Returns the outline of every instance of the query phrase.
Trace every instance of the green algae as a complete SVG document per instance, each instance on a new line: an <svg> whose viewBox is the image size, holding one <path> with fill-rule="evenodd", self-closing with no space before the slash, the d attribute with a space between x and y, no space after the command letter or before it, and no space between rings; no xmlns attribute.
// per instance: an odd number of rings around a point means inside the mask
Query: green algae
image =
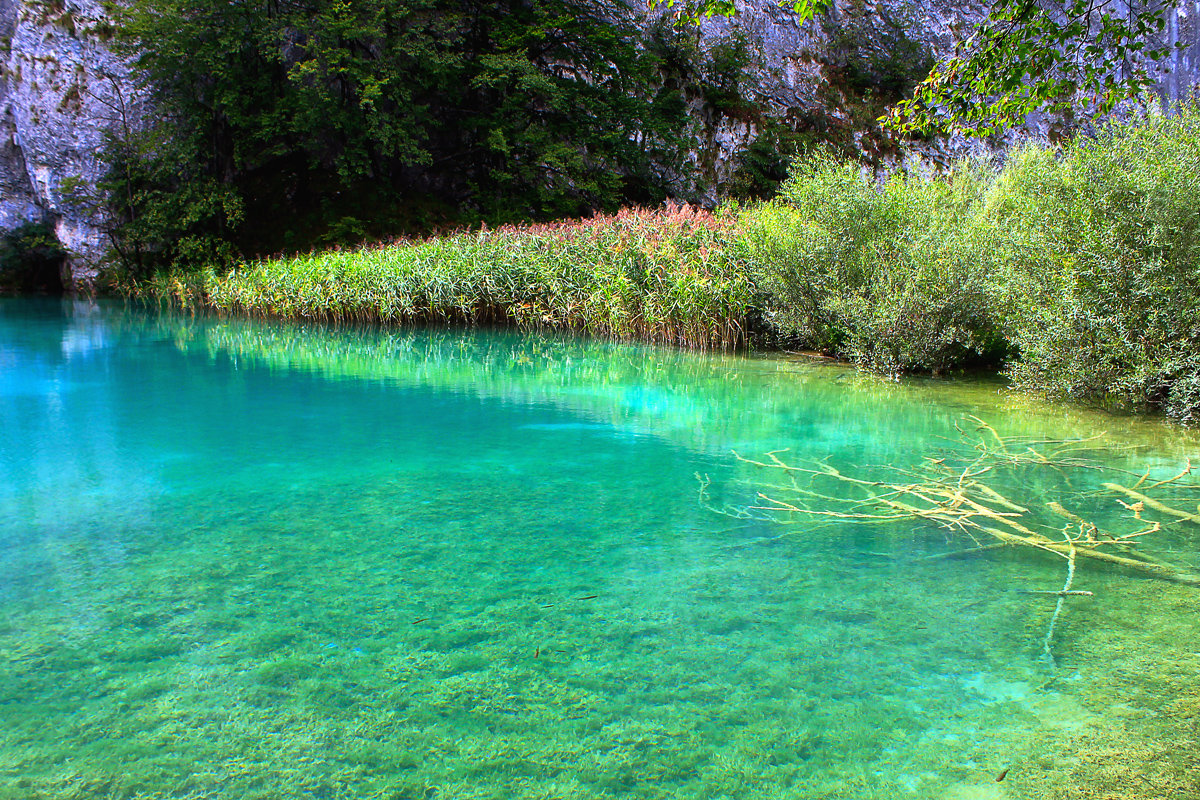
<svg viewBox="0 0 1200 800"><path fill-rule="evenodd" d="M1112 429L1111 467L1169 469L1196 439L1143 422L1013 401L991 385L891 384L802 363L507 336L327 330L107 312L35 315L14 304L0 306L1 357L46 382L30 387L3 372L0 408L0 659L0 798L690 798L1066 798L1199 796L1195 748L1200 658L1193 633L1200 593L1092 567L1079 577L1097 596L1068 603L1056 637L1059 677L1049 689L1039 646L1054 604L1019 591L1061 584L1060 565L1006 554L968 561L921 561L949 546L926 533L838 524L779 539L776 525L714 516L697 502L695 472L709 474L715 495L735 502L754 477L729 451L784 446L854 464L910 463L944 442L948 421L978 412L1002 430L1035 433ZM1178 560L1198 563L1196 538L1177 528L1160 543ZM1063 486L1050 479L1022 490L1049 497Z"/></svg>

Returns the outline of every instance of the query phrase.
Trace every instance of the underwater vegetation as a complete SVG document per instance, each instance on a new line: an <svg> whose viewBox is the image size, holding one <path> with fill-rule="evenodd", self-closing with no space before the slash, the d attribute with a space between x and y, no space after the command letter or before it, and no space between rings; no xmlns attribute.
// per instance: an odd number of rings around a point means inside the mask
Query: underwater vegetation
<svg viewBox="0 0 1200 800"><path fill-rule="evenodd" d="M1200 553L1194 522L1105 486L1110 482L1185 515L1196 503L1186 458L1200 450L1193 431L1049 405L1001 391L996 382L884 381L836 365L511 332L352 328L138 311L110 302L36 314L29 301L0 301L0 705L0 798L368 798L904 798L1021 800L1196 797L1200 589L1082 553L1087 549L1195 573ZM1002 547L988 527L1030 540ZM921 509L885 520L891 501Z"/></svg>

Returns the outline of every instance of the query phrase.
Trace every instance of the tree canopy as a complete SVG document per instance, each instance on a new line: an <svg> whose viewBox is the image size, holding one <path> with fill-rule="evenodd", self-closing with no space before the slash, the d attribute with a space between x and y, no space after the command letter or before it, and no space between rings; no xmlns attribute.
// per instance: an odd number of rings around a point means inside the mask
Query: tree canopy
<svg viewBox="0 0 1200 800"><path fill-rule="evenodd" d="M466 222L553 218L663 199L666 190L656 170L679 159L687 117L683 90L694 77L677 57L682 32L650 28L621 0L203 0L134 0L123 10L119 28L151 90L157 115L148 131L115 143L109 195L118 201L117 237L127 258L208 263L246 254L290 250Z"/></svg>

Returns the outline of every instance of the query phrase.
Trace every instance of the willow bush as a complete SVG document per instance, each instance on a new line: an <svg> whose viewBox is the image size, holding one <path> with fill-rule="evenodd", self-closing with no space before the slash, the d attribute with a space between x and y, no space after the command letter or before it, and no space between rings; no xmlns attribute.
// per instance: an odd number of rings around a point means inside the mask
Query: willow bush
<svg viewBox="0 0 1200 800"><path fill-rule="evenodd" d="M1018 388L1110 408L1161 409L1179 422L1200 422L1200 107L1192 101L1168 116L1152 114L1112 122L1057 149L1032 145L1012 155L1002 172L967 162L940 176L896 175L881 185L855 163L816 156L796 165L778 200L747 212L741 244L756 284L766 293L766 316L797 344L851 360L866 368L883 372L940 371L974 365L1004 366Z"/></svg>
<svg viewBox="0 0 1200 800"><path fill-rule="evenodd" d="M1009 334L1021 355L1009 367L1016 386L1108 407L1158 407L1180 422L1200 422L1200 107L1192 102L1171 116L1144 117L1109 124L1095 136L1070 142L1059 157L1033 147L1018 154L995 183L989 198L988 218L1010 239L1005 277Z"/></svg>
<svg viewBox="0 0 1200 800"><path fill-rule="evenodd" d="M986 232L971 223L981 209L989 178L980 166L963 164L946 179L928 180L918 176L894 176L881 186L851 161L818 159L800 164L784 187L780 199L747 213L742 245L757 284L766 294L768 319L800 346L814 348L881 372L929 371L937 373L966 364L997 363L1005 352L989 277L992 268Z"/></svg>

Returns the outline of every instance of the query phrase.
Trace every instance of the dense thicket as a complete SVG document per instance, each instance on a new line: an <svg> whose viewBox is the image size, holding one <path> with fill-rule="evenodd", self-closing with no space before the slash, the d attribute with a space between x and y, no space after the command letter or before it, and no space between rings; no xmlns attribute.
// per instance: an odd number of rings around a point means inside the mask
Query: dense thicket
<svg viewBox="0 0 1200 800"><path fill-rule="evenodd" d="M1106 405L1161 407L1178 420L1200 424L1200 106L1193 104L1171 117L1111 124L1095 137L1075 141L1058 160L1046 151L1028 149L1012 161L991 193L988 213L1009 240L1004 298L1010 310L1010 334L1021 356L1010 369L1017 385Z"/></svg>
<svg viewBox="0 0 1200 800"><path fill-rule="evenodd" d="M743 246L757 285L768 294L764 304L774 322L797 342L883 371L942 370L973 364L1006 366L1017 387L1107 407L1158 408L1182 422L1200 423L1200 106L1192 103L1174 113L1109 123L1097 135L1074 140L1057 151L1034 146L1012 155L1001 173L969 163L941 177L896 176L880 187L854 163L818 158L799 164L780 199L748 214Z"/></svg>
<svg viewBox="0 0 1200 800"><path fill-rule="evenodd" d="M897 174L881 186L856 163L823 156L799 162L778 200L746 214L743 246L757 285L766 293L765 305L772 323L798 346L826 352L879 372L942 371L972 363L999 363L1005 351L993 290L994 252L988 229L974 225L992 176L983 169L964 166L944 181Z"/></svg>
<svg viewBox="0 0 1200 800"><path fill-rule="evenodd" d="M155 123L149 131L127 131L114 140L108 192L114 200L116 249L127 265L140 270L166 262L220 263L233 257L481 220L547 219L664 198L664 179L655 170L676 161L686 121L683 91L699 77L694 45L669 26L648 26L617 0L135 0L120 19L124 39L140 53L138 64L154 91Z"/></svg>
<svg viewBox="0 0 1200 800"><path fill-rule="evenodd" d="M819 154L798 162L779 199L718 217L673 211L600 218L563 227L504 229L353 252L334 252L248 264L226 274L171 273L132 289L236 311L332 319L493 322L573 328L615 336L706 346L739 345L752 328L884 373L941 372L973 366L1004 368L1018 387L1100 406L1162 410L1183 423L1200 424L1200 105L1190 104L1168 117L1158 115L1111 123L1098 133L1055 149L1033 146L1011 155L1003 171L970 162L940 176L896 175L881 185L857 163Z"/></svg>

